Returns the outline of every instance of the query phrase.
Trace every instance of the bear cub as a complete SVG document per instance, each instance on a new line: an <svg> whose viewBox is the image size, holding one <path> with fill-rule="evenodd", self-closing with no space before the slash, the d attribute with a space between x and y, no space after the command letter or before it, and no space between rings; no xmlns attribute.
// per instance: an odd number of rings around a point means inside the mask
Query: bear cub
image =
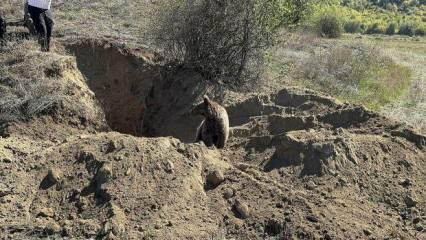
<svg viewBox="0 0 426 240"><path fill-rule="evenodd" d="M213 101L208 98L208 96L204 96L204 100L192 109L191 113L195 115L202 115L204 118L197 130L196 138L196 142L203 141L207 147L214 145L218 148L224 148L229 136L229 120L228 115L224 107Z"/></svg>

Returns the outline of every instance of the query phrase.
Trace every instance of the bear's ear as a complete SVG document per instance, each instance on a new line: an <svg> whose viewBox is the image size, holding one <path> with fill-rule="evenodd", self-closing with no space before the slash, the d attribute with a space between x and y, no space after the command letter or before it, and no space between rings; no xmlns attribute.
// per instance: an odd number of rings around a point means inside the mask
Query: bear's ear
<svg viewBox="0 0 426 240"><path fill-rule="evenodd" d="M203 95L205 96L202 98L204 98L204 102L205 104L209 104L210 100L208 96L207 95Z"/></svg>

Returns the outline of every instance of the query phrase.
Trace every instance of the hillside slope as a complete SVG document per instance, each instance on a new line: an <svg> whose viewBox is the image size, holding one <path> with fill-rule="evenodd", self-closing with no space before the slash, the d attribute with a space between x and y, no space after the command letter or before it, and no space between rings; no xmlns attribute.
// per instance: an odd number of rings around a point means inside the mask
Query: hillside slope
<svg viewBox="0 0 426 240"><path fill-rule="evenodd" d="M3 179L0 185L0 236L5 239L89 239L382 239L426 239L426 197L423 192L426 181L426 138L407 127L361 107L341 103L331 98L306 89L288 88L268 94L229 92L201 80L197 74L187 69L173 69L158 65L154 54L145 49L132 49L106 41L84 41L63 46L75 54L75 58L63 53L27 53L43 62L52 63L39 67L46 81L59 86L58 90L69 103L51 111L43 112L26 121L15 121L2 124L0 144L0 173ZM187 114L188 110L205 93L224 103L230 116L231 136L228 146L224 150L210 149L199 143L191 143L200 119ZM31 58L18 61L6 61L7 69L15 74L7 75L19 79L25 76L25 71L19 71ZM12 87L2 82L2 90ZM75 49L87 49L81 53Z"/></svg>

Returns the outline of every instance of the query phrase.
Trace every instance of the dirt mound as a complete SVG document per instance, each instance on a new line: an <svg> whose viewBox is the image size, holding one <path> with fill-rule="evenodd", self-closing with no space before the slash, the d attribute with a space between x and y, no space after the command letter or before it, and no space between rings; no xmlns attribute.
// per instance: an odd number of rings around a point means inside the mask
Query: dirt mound
<svg viewBox="0 0 426 240"><path fill-rule="evenodd" d="M426 138L397 122L391 121L362 107L341 103L333 99L308 90L289 88L270 94L223 92L222 97L230 117L231 133L229 144L224 150L210 149L201 144L188 144L193 138L199 119L188 116L187 111L205 92L217 99L217 88L207 83L193 71L160 65L152 54L143 50L133 50L106 42L94 43L85 41L71 44L66 47L76 54L76 58L58 55L45 71L68 100L51 116L39 116L26 123L17 122L10 125L0 141L0 174L4 180L0 183L0 236L6 239L38 239L42 238L69 239L359 239L375 238L402 239L426 239L426 199L423 193L426 173L425 150ZM119 132L104 132L110 128Z"/></svg>

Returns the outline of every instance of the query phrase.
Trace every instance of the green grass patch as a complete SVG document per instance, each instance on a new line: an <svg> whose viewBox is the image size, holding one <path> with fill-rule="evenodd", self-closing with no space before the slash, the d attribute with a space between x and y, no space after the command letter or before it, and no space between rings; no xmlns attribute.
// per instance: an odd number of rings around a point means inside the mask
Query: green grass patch
<svg viewBox="0 0 426 240"><path fill-rule="evenodd" d="M382 107L393 102L398 99L409 89L411 76L411 72L409 68L392 63L380 68L375 67L369 70L368 77L360 80L359 83L359 88L358 92L347 95L340 95L339 98L355 103L364 105L373 110L378 111Z"/></svg>

